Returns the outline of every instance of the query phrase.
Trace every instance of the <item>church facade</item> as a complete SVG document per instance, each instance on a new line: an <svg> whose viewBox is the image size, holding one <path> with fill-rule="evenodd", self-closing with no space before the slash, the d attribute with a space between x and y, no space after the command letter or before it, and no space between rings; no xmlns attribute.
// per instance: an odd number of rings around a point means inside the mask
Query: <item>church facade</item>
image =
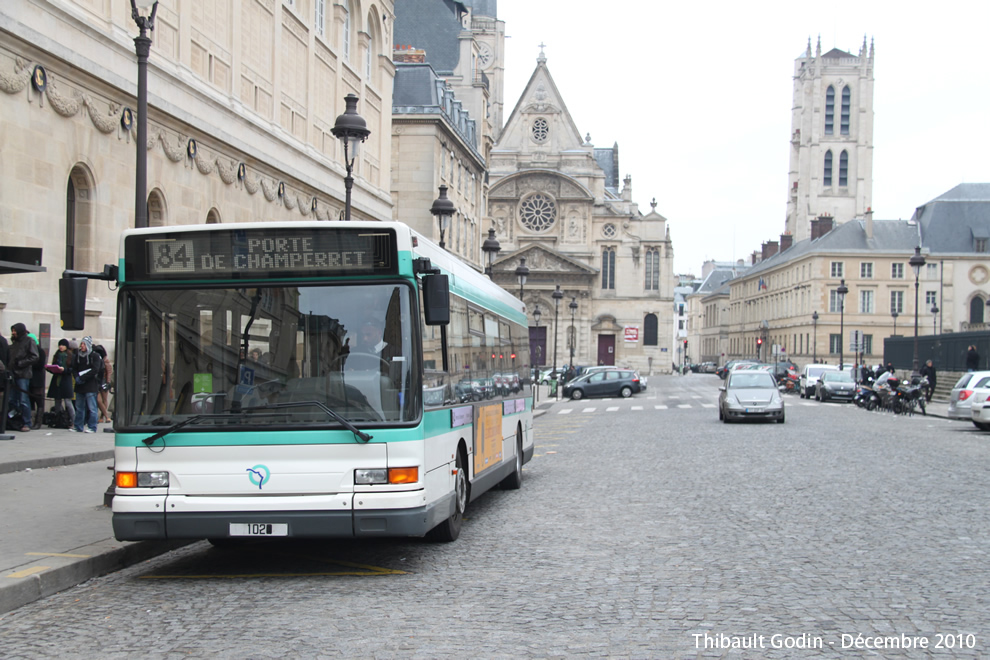
<svg viewBox="0 0 990 660"><path fill-rule="evenodd" d="M657 213L655 201L650 212L643 214L633 199L631 176L619 181L618 145L596 149L587 136L583 139L551 75L542 51L535 69L491 153L488 213L501 249L493 264L493 279L509 291L520 291L516 270L522 264L530 271L521 292L530 320L531 350L535 365L615 365L636 368L643 374L670 373L673 360L673 250L666 218Z"/></svg>

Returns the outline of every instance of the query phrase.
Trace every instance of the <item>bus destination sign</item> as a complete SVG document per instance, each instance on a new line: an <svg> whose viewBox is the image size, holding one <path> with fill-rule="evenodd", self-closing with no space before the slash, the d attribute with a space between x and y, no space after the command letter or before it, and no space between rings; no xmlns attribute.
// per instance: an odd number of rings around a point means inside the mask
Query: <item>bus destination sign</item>
<svg viewBox="0 0 990 660"><path fill-rule="evenodd" d="M125 245L126 279L144 281L186 279L221 279L392 274L396 273L396 262L394 233L390 230L376 231L367 229L331 228L317 230L293 228L269 228L264 229L173 232L157 235L129 236Z"/></svg>

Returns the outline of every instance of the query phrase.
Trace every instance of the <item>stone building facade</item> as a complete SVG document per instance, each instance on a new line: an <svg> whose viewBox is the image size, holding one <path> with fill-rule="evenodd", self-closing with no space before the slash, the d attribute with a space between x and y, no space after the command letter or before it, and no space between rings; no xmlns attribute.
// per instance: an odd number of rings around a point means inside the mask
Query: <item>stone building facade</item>
<svg viewBox="0 0 990 660"><path fill-rule="evenodd" d="M874 52L872 45L867 49L866 38L857 56L835 48L822 55L820 38L813 56L810 39L805 53L795 60L788 195L785 233L791 234L796 242L808 238L811 218L830 216L838 225L864 215L872 206Z"/></svg>
<svg viewBox="0 0 990 660"><path fill-rule="evenodd" d="M643 374L670 372L672 364L673 274L673 250L666 218L653 210L644 215L633 200L632 181L628 175L619 186L618 147L595 148L588 137L582 138L547 67L546 58L541 51L534 72L509 117L491 156L488 210L501 251L493 266L493 279L512 292L520 289L515 273L523 258L530 273L522 294L530 317L531 349L535 364L560 365L572 361L579 365L608 364L638 368ZM552 298L559 285L563 298ZM538 324L534 316L536 309L541 312Z"/></svg>
<svg viewBox="0 0 990 660"><path fill-rule="evenodd" d="M344 95L359 96L358 111L372 130L354 165L353 218L391 218L389 183L393 64L391 58L393 0L246 0L242 2L161 0L158 6L148 67L148 201L150 225L184 225L223 222L338 218L343 207L345 171L341 144L330 134L336 117L344 111ZM137 67L133 39L138 33L127 0L101 2L33 0L0 5L0 152L0 233L5 246L42 247L46 273L7 276L0 290L0 327L23 321L32 329L46 327L58 334L58 278L65 267L94 272L117 262L121 230L134 226ZM114 293L103 283L89 282L85 332L111 347L115 324Z"/></svg>

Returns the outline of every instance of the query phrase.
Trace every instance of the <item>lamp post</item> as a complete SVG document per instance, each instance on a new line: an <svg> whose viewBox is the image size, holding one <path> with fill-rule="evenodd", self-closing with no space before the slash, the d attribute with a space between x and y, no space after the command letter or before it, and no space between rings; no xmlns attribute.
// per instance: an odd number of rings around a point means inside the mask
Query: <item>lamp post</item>
<svg viewBox="0 0 990 660"><path fill-rule="evenodd" d="M533 366L533 382L535 386L535 398L539 400L540 372L540 367L542 364L542 351L540 345L535 346L535 351L531 342L531 353L535 352L535 356L531 354L531 362ZM541 311L537 303L533 310L533 317L536 328L540 328ZM537 339L539 339L539 333L537 330Z"/></svg>
<svg viewBox="0 0 990 660"><path fill-rule="evenodd" d="M353 167L360 143L366 140L371 132L367 127L366 121L357 113L358 96L348 93L345 97L345 112L337 117L331 133L342 142L344 149L344 160L346 175L344 180L345 186L345 199L344 220L349 221L351 217L351 192L353 185Z"/></svg>
<svg viewBox="0 0 990 660"><path fill-rule="evenodd" d="M488 237L484 242L481 248L485 256L485 260L486 264L484 272L493 280L493 264L495 257L501 248L499 243L496 238L494 228L489 228Z"/></svg>
<svg viewBox="0 0 990 660"><path fill-rule="evenodd" d="M814 311L812 315L813 325L813 363L817 363L817 322L819 318L817 311Z"/></svg>
<svg viewBox="0 0 990 660"><path fill-rule="evenodd" d="M575 315L578 305L576 302L576 297L572 297L572 301L568 304L571 311L572 321L571 325L570 350L570 366L573 366L574 362L576 338Z"/></svg>
<svg viewBox="0 0 990 660"><path fill-rule="evenodd" d="M921 268L926 262L924 257L921 253L921 247L916 245L914 255L911 256L909 263L915 275L915 294L914 327L913 357L912 366L912 374L917 374L919 369L918 348L918 307L919 285L919 277Z"/></svg>
<svg viewBox="0 0 990 660"><path fill-rule="evenodd" d="M554 357L551 378L555 380L557 379L556 369L557 365L558 347L558 338L559 334L558 329L559 325L558 321L559 317L559 302L564 296L559 284L558 284L551 296L553 298L555 307L554 350Z"/></svg>
<svg viewBox="0 0 990 660"><path fill-rule="evenodd" d="M444 238L446 229L449 227L452 216L457 212L454 203L447 197L447 185L439 185L439 197L432 203L431 212L437 219L440 232L440 237L439 246L445 250L445 245Z"/></svg>
<svg viewBox="0 0 990 660"><path fill-rule="evenodd" d="M529 273L529 269L525 265L525 259L524 257L520 259L520 265L515 270L515 274L519 282L520 288L520 292L519 296L521 301L523 300L524 288Z"/></svg>
<svg viewBox="0 0 990 660"><path fill-rule="evenodd" d="M899 314L895 309L891 314L893 321L894 326L893 327L893 335L896 335L896 325Z"/></svg>
<svg viewBox="0 0 990 660"><path fill-rule="evenodd" d="M147 112L148 108L147 65L152 41L147 32L153 31L158 4L158 0L131 0L132 17L139 29L139 36L135 37L134 41L138 65L138 84L137 97L138 109L137 118L136 159L135 213L135 228L148 227L147 193ZM150 7L150 13L144 14Z"/></svg>
<svg viewBox="0 0 990 660"><path fill-rule="evenodd" d="M840 285L837 290L837 294L839 295L840 309L840 338L839 342L840 354L839 367L840 371L843 370L843 358L844 326L844 298L848 291L843 279L840 280Z"/></svg>
<svg viewBox="0 0 990 660"><path fill-rule="evenodd" d="M933 335L937 335L937 316L940 310L937 306L934 302L931 311L933 315Z"/></svg>

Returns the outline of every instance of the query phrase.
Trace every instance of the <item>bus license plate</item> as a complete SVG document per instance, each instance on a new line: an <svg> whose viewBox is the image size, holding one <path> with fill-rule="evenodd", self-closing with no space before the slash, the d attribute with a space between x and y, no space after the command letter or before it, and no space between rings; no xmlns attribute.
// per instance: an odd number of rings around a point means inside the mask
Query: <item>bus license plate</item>
<svg viewBox="0 0 990 660"><path fill-rule="evenodd" d="M288 525L285 523L229 523L229 535L233 537L236 536L288 536Z"/></svg>

